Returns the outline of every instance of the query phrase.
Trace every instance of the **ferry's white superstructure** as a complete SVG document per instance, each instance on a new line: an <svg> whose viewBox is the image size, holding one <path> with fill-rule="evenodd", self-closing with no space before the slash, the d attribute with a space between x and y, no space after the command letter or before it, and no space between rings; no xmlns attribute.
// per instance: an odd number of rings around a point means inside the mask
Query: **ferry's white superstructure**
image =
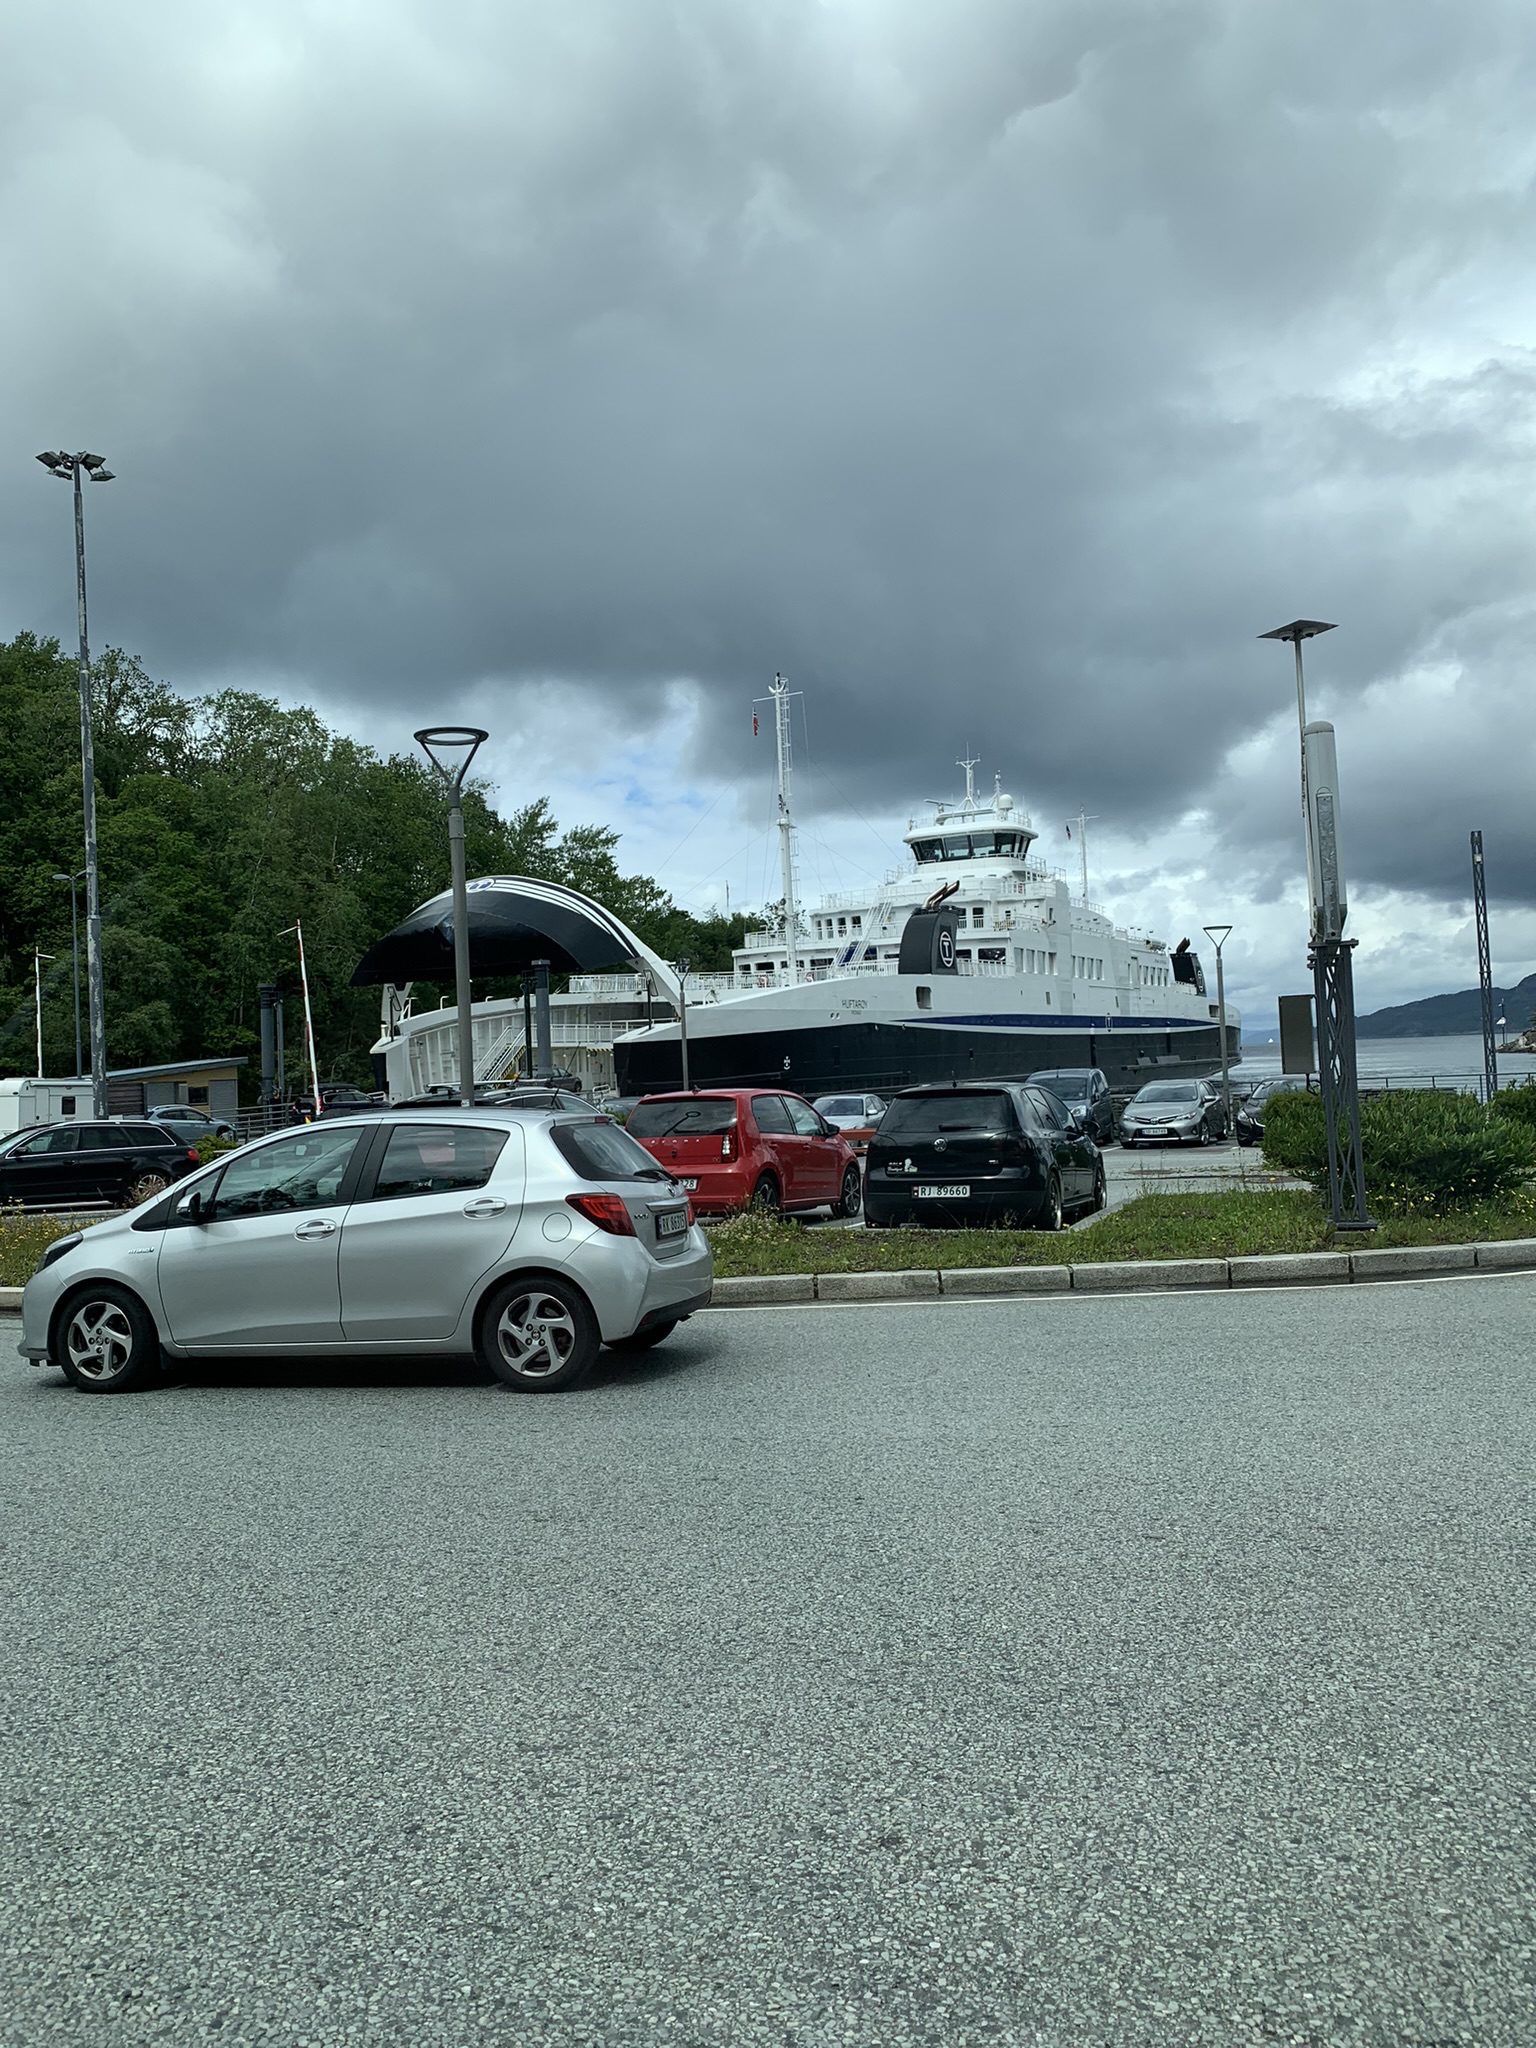
<svg viewBox="0 0 1536 2048"><path fill-rule="evenodd" d="M779 783L787 914L733 952L731 973L686 978L689 1079L695 1085L783 1085L808 1095L856 1087L882 1092L921 1081L1017 1075L1045 1067L1096 1065L1118 1089L1134 1088L1150 1073L1209 1073L1220 1063L1217 1015L1193 951L1116 924L1081 888L1033 857L1037 832L1001 784L978 794L974 761L963 761L964 796L907 827L909 861L870 890L829 895L800 909L795 902L786 745L780 748ZM590 1091L632 1094L679 1086L683 1069L674 977L663 987L653 959L650 971L574 975L551 998L550 1059L580 1076ZM394 1004L376 1053L392 1098L455 1080L454 1009ZM476 1078L494 1081L535 1066L523 1003L515 998L474 1005ZM1228 1006L1229 1053L1238 1056L1239 1018ZM775 715L787 725L781 690L775 690Z"/></svg>
<svg viewBox="0 0 1536 2048"><path fill-rule="evenodd" d="M793 947L781 928L735 950L732 974L689 983L689 1078L696 1084L786 1085L805 1095L857 1087L880 1091L921 1081L1016 1074L1051 1066L1097 1065L1120 1087L1136 1085L1150 1071L1207 1073L1220 1062L1217 1014L1192 951L1120 926L1061 875L1032 858L1036 830L1000 783L978 795L972 761L964 761L964 797L909 825L904 837L912 859L874 890L831 895L800 910L786 897L798 929ZM678 1023L668 1020L623 1035L615 1041L615 1083L623 1094L679 1085ZM1235 1057L1240 1020L1228 1006L1229 1046Z"/></svg>

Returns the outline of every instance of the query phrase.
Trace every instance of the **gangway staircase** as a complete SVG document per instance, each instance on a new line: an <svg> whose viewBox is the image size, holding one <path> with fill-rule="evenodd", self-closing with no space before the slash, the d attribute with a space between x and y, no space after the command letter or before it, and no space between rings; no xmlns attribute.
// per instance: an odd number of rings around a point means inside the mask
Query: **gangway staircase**
<svg viewBox="0 0 1536 2048"><path fill-rule="evenodd" d="M888 896L880 899L873 910L869 931L853 938L838 956L834 972L844 972L858 964L865 949L872 945L877 945L884 935L894 908L893 899Z"/></svg>

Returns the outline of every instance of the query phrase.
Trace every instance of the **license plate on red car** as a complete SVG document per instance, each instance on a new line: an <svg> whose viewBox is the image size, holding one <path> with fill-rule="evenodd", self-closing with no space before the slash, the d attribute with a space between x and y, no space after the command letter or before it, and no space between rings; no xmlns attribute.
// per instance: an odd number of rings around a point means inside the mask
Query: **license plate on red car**
<svg viewBox="0 0 1536 2048"><path fill-rule="evenodd" d="M968 1198L970 1191L969 1184L918 1184L915 1193L920 1198L955 1199Z"/></svg>
<svg viewBox="0 0 1536 2048"><path fill-rule="evenodd" d="M683 1178L678 1180L678 1184L687 1192L691 1193L697 1191L698 1182L697 1178Z"/></svg>

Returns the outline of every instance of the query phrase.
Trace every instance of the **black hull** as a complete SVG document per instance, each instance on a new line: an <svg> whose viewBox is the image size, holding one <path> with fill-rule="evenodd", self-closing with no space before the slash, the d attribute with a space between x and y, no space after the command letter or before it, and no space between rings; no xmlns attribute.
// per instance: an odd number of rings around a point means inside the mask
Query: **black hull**
<svg viewBox="0 0 1536 2048"><path fill-rule="evenodd" d="M1216 1023L1195 1022L1173 1028L1053 1029L1010 1031L852 1022L841 1024L689 1039L689 1080L694 1087L781 1086L808 1097L854 1089L888 1095L902 1088L930 1082L1015 1078L1047 1068L1098 1067L1116 1092L1134 1091L1150 1078L1204 1076L1220 1070L1220 1034ZM621 1096L677 1090L682 1084L680 1044L674 1039L615 1043L616 1085ZM1240 1059L1239 1026L1228 1025L1229 1061Z"/></svg>

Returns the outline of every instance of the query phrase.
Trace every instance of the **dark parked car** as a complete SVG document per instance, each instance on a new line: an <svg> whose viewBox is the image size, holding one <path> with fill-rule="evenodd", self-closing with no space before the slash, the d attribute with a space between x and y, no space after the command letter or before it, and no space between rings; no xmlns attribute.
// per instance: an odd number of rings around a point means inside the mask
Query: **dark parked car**
<svg viewBox="0 0 1536 2048"><path fill-rule="evenodd" d="M0 1141L0 1202L45 1207L98 1202L120 1206L133 1205L161 1194L199 1164L199 1153L158 1122L123 1120L61 1122L30 1128Z"/></svg>
<svg viewBox="0 0 1536 2048"><path fill-rule="evenodd" d="M1106 1075L1099 1069L1072 1068L1038 1071L1027 1076L1027 1082L1045 1087L1079 1114L1085 1128L1099 1145L1111 1143L1116 1135L1116 1115Z"/></svg>
<svg viewBox="0 0 1536 2048"><path fill-rule="evenodd" d="M865 1189L866 1220L870 1225L1008 1223L1058 1230L1068 1209L1102 1209L1106 1198L1105 1171L1097 1145L1076 1123L1059 1097L1032 1083L979 1083L909 1089L893 1097L868 1151Z"/></svg>
<svg viewBox="0 0 1536 2048"><path fill-rule="evenodd" d="M226 1118L217 1117L200 1108L181 1104L163 1104L150 1107L145 1113L146 1119L162 1125L185 1143L196 1146L200 1137L234 1138L238 1135L234 1124Z"/></svg>
<svg viewBox="0 0 1536 2048"><path fill-rule="evenodd" d="M1238 1107L1235 1114L1235 1128L1239 1147L1251 1147L1262 1142L1264 1131L1265 1104L1276 1094L1302 1091L1310 1086L1308 1078L1300 1075L1280 1075L1259 1082L1245 1102Z"/></svg>

